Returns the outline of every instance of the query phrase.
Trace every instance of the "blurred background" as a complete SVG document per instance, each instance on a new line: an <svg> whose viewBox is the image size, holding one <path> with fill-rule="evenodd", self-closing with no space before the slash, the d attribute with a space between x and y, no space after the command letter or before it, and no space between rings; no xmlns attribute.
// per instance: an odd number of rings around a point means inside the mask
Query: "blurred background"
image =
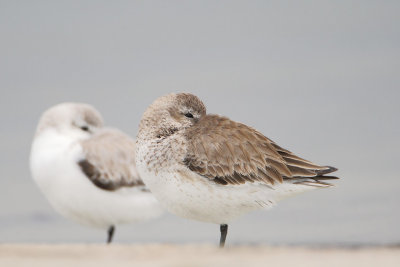
<svg viewBox="0 0 400 267"><path fill-rule="evenodd" d="M31 179L28 164L30 146L37 122L42 112L51 106L64 101L78 101L92 104L102 113L107 124L121 129L132 136L136 135L141 114L156 97L172 92L190 92L199 96L207 106L209 113L221 114L254 127L282 146L309 160L338 167L340 178L334 188L319 190L287 199L270 211L258 211L243 217L230 225L227 243L308 244L391 244L400 242L400 215L399 138L400 26L400 1L258 1L0 1L0 148L0 242L104 242L106 236L104 231L84 227L63 218L54 211ZM117 227L115 242L219 242L219 226L167 216L147 223Z"/></svg>

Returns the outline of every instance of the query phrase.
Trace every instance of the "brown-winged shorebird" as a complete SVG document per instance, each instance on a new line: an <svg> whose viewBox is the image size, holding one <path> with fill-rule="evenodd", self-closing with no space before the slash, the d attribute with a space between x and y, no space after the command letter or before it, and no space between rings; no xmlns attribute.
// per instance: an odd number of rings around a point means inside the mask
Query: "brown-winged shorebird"
<svg viewBox="0 0 400 267"><path fill-rule="evenodd" d="M199 98L191 94L181 93L166 95L155 100L142 115L136 142L136 162L138 170L145 183L166 209L175 215L200 221L220 224L220 247L224 246L229 222L241 215L254 210L270 208L278 201L289 196L316 188L331 186L325 181L338 178L326 175L338 169L327 166L320 166L299 157L278 145L253 128L218 115L206 114L206 108Z"/></svg>
<svg viewBox="0 0 400 267"><path fill-rule="evenodd" d="M54 209L64 216L82 224L108 230L108 244L112 241L115 225L143 221L157 217L162 214L162 209L157 200L145 186L138 174L135 165L135 141L119 130L103 127L103 120L100 114L90 105L78 103L62 103L51 108L44 112L40 119L31 149L30 162L32 176L39 187Z"/></svg>

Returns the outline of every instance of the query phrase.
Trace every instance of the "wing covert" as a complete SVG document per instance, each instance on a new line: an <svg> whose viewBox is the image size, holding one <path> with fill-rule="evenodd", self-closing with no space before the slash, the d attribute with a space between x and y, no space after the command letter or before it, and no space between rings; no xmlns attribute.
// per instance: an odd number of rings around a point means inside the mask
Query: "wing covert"
<svg viewBox="0 0 400 267"><path fill-rule="evenodd" d="M224 185L237 185L247 183L259 182L270 185L277 183L282 183L284 179L292 179L301 177L314 178L333 171L337 169L326 166L320 166L299 157L287 150L282 148L256 130L245 125L217 115L206 115L199 120L198 123L187 130L186 135L188 142L188 149L187 154L184 160L184 164L191 170L217 183Z"/></svg>
<svg viewBox="0 0 400 267"><path fill-rule="evenodd" d="M84 174L98 187L105 190L113 191L123 187L144 186L144 184L137 173L135 165L135 143L130 137L119 131L114 129L105 129L86 140L81 143L85 157L77 162Z"/></svg>

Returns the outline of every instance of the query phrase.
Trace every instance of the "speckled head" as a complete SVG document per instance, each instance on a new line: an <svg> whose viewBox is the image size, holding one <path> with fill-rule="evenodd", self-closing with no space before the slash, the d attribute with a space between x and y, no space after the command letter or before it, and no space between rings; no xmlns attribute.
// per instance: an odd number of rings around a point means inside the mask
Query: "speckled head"
<svg viewBox="0 0 400 267"><path fill-rule="evenodd" d="M190 127L199 121L202 116L206 115L206 109L202 101L195 95L187 93L173 93L159 98L154 101L143 114L140 124L138 138L160 138L168 136L174 133Z"/></svg>

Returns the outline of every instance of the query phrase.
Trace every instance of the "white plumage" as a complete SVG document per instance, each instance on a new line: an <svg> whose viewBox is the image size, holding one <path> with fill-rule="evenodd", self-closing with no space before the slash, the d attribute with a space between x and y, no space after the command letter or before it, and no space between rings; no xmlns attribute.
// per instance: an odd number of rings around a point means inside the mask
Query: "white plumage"
<svg viewBox="0 0 400 267"><path fill-rule="evenodd" d="M62 103L45 112L40 120L31 150L30 165L33 178L54 209L64 216L79 223L89 226L106 229L118 224L122 224L143 221L162 215L162 210L158 202L143 184L135 169L134 160L135 156L134 141L118 130L104 128L100 114L92 107L86 104L70 103ZM86 161L98 172L92 177L78 164L82 161ZM113 187L108 190L100 187L102 184L106 186L112 183ZM121 183L123 178L126 183Z"/></svg>

